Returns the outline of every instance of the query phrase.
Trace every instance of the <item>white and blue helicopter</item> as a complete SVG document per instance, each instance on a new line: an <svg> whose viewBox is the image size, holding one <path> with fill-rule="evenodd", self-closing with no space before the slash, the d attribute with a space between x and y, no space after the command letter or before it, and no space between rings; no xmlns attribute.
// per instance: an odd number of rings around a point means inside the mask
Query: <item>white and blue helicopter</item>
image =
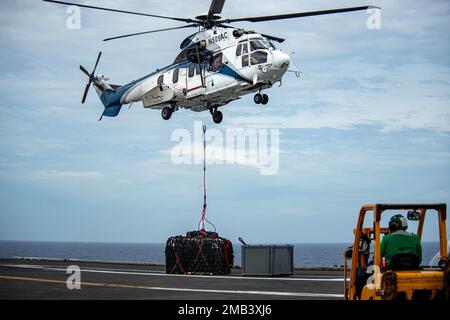
<svg viewBox="0 0 450 320"><path fill-rule="evenodd" d="M372 6L365 6L317 11L231 19L222 19L220 16L226 0L213 0L208 12L193 19L172 17L113 9L52 0L42 1L66 5L74 5L79 7L172 20L187 23L187 25L119 36L106 39L104 41L164 31L186 28L198 28L197 32L186 38L181 44L181 51L172 64L122 86L109 84L104 76L95 74L101 55L100 51L92 73L80 66L81 71L85 73L89 78L81 102L85 102L90 86L93 85L104 106L104 110L99 120L104 116L113 117L118 115L123 105L142 101L144 108L161 110L162 119L169 120L174 112L182 108L198 112L209 110L215 123L222 123L223 115L219 108L245 95L256 93L253 100L257 104L268 104L269 96L261 92L280 82L290 66L290 57L275 46L274 42L282 43L284 39L268 35L233 27L228 24L239 22L259 22L331 14L379 8Z"/></svg>

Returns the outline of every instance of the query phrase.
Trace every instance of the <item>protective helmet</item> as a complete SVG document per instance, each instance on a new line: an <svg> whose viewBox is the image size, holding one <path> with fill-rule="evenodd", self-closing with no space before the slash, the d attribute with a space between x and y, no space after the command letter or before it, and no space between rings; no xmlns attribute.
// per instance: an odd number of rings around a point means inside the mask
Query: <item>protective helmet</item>
<svg viewBox="0 0 450 320"><path fill-rule="evenodd" d="M400 230L407 230L408 226L408 224L407 219L402 215L400 214L392 216L389 223L389 229L393 232Z"/></svg>

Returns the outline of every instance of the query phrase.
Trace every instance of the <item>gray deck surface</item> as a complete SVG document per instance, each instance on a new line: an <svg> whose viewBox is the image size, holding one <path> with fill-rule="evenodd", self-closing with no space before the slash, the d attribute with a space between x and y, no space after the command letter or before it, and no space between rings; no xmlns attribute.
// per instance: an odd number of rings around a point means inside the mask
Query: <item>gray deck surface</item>
<svg viewBox="0 0 450 320"><path fill-rule="evenodd" d="M221 276L167 275L164 270L164 266L156 266L132 264L68 261L33 260L0 259L0 299L164 299L187 300L238 300L243 299L256 300L319 299L323 300L336 299L342 299L343 283L343 271L333 271L296 270L294 276L281 278L259 277L242 277L240 269L234 269L230 276ZM67 266L76 264L81 268L81 290L68 290L66 283L68 275L66 271Z"/></svg>

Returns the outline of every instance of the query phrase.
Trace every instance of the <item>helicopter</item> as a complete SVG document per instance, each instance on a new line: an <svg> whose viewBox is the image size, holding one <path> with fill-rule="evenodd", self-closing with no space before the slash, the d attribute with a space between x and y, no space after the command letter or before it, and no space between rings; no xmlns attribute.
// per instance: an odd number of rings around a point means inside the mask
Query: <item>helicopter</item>
<svg viewBox="0 0 450 320"><path fill-rule="evenodd" d="M92 73L80 65L80 69L88 78L81 102L85 103L91 84L94 87L104 107L100 120L105 116L114 117L118 115L123 105L142 102L144 108L161 110L163 120L169 120L173 113L181 109L189 109L196 112L209 111L215 124L220 124L224 116L218 109L248 94L254 94L255 104L267 105L269 98L263 91L282 81L291 63L290 56L282 51L275 43L283 43L285 39L240 28L229 25L238 22L260 22L341 13L381 8L374 6L364 6L316 11L240 18L222 19L220 15L225 4L225 0L212 0L209 11L194 18L181 18L92 6L60 1L42 0L45 2L91 9L163 19L186 23L180 26L117 36L104 39L106 41L153 33L186 28L197 28L198 31L184 39L180 46L181 51L170 65L157 70L125 85L108 84L109 79L103 75L95 73L102 53L99 53Z"/></svg>

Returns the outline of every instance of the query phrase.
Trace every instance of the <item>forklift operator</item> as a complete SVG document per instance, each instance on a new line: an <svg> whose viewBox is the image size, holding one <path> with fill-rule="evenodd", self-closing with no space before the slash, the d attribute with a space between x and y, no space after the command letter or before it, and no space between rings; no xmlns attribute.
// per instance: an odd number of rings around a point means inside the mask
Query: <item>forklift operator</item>
<svg viewBox="0 0 450 320"><path fill-rule="evenodd" d="M400 254L413 254L417 255L419 259L419 264L422 260L422 249L421 242L418 236L414 234L407 232L406 231L408 227L407 219L400 214L391 217L389 224L390 234L384 236L381 242L380 249L381 256L386 259L386 265L388 269L390 268L391 260L393 256Z"/></svg>

